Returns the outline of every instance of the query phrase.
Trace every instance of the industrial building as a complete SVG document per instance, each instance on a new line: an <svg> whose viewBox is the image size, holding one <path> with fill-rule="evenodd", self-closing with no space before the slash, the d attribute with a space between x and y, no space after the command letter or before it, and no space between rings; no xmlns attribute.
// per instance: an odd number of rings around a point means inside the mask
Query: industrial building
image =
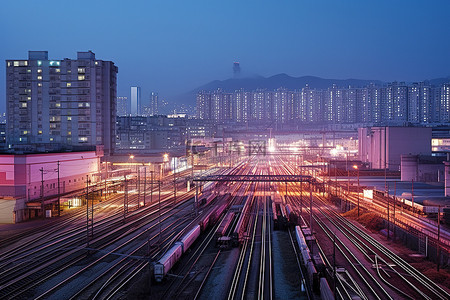
<svg viewBox="0 0 450 300"><path fill-rule="evenodd" d="M89 180L93 183L98 181L102 178L100 172L101 166L100 160L103 154L100 146L97 151L58 153L22 154L23 155L11 154L0 154L0 223L9 223L20 222L39 215L41 212L41 201L56 198L58 194L58 182L61 195L81 189L86 186L86 176L89 175Z"/></svg>
<svg viewBox="0 0 450 300"><path fill-rule="evenodd" d="M401 158L402 154L420 155L431 156L432 127L367 127L358 129L359 153L359 157L362 162L368 163L372 169L377 169L400 170Z"/></svg>

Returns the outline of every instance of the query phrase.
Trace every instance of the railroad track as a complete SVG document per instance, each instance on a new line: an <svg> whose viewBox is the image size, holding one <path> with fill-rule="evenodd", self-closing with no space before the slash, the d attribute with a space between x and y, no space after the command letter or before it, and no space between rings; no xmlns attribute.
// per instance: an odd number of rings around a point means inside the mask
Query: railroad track
<svg viewBox="0 0 450 300"><path fill-rule="evenodd" d="M364 253L366 259L376 270L377 275L383 283L403 297L411 299L423 298L424 299L450 299L449 293L418 271L397 255L393 253L381 243L363 230L335 212L334 210L324 205L324 200L321 206L327 209L317 208L337 228L358 248ZM389 282L403 283L395 286Z"/></svg>
<svg viewBox="0 0 450 300"><path fill-rule="evenodd" d="M10 278L9 282L3 282L0 289L0 294L5 298L12 298L25 293L37 285L49 280L75 264L79 263L88 258L86 244L79 244L68 249L66 248L62 249L60 248L52 249L61 255L55 255L53 260L37 261L34 270L30 270L25 268L22 274L17 273L15 278ZM128 223L124 224L120 221L116 220L117 224L121 224L119 228L110 231L106 234L91 241L91 247L96 250L103 249L118 240L113 235L125 236L129 235L134 231L138 230L139 226L144 226L149 223L153 222L157 219L154 215L157 211L147 214L145 210L140 210L130 215ZM130 230L131 226L137 226ZM83 231L80 235L84 236ZM148 220L152 215L153 217ZM146 209L152 209L150 207Z"/></svg>
<svg viewBox="0 0 450 300"><path fill-rule="evenodd" d="M365 284L365 290L370 293L372 297L379 299L390 299L394 293L403 298L410 299L424 298L422 299L448 299L449 295L448 293L412 267L368 234L342 216L335 212L335 208L330 206L326 201L317 195L314 198L316 213L312 215L316 223L332 241L336 236L337 242L337 248L341 254L353 268L355 275L361 278ZM365 261L357 257L354 253L357 249L365 257ZM395 280L399 280L403 282L399 287L389 283ZM340 232L342 236L336 235L330 228L330 224L334 227L336 231ZM370 297L363 294L362 289L360 293L361 298L366 299ZM321 218L324 218L329 222L325 223ZM299 205L298 198L295 205ZM376 268L376 272L373 272L372 268ZM414 277L420 278L417 280L413 280ZM351 250L349 244L353 245ZM422 290L428 290L426 293Z"/></svg>

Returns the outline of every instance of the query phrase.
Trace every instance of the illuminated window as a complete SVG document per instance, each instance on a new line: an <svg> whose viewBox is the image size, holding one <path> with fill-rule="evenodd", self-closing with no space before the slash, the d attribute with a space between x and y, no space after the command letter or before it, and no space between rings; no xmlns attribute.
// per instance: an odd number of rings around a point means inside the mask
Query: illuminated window
<svg viewBox="0 0 450 300"><path fill-rule="evenodd" d="M38 87L42 87L42 83L38 83Z"/></svg>
<svg viewBox="0 0 450 300"><path fill-rule="evenodd" d="M67 119L69 121L73 120L72 119L71 116L68 116Z"/></svg>
<svg viewBox="0 0 450 300"><path fill-rule="evenodd" d="M88 138L86 137L79 137L79 141L82 142L87 142Z"/></svg>
<svg viewBox="0 0 450 300"><path fill-rule="evenodd" d="M90 103L85 103L86 108L87 107L90 107Z"/></svg>
<svg viewBox="0 0 450 300"><path fill-rule="evenodd" d="M39 80L42 80L42 76L37 76L38 81Z"/></svg>
<svg viewBox="0 0 450 300"><path fill-rule="evenodd" d="M14 61L14 66L17 67L19 66L19 61Z"/></svg>
<svg viewBox="0 0 450 300"><path fill-rule="evenodd" d="M38 134L42 134L42 130L40 130L39 129Z"/></svg>
<svg viewBox="0 0 450 300"><path fill-rule="evenodd" d="M61 108L61 104L60 103L56 103L55 106L59 108L60 106Z"/></svg>
<svg viewBox="0 0 450 300"><path fill-rule="evenodd" d="M21 105L21 107L26 108L27 107L27 103L26 102L22 102Z"/></svg>
<svg viewBox="0 0 450 300"><path fill-rule="evenodd" d="M53 138L50 138L50 141L53 141Z"/></svg>
<svg viewBox="0 0 450 300"><path fill-rule="evenodd" d="M31 73L31 69L28 69L27 72L30 73Z"/></svg>
<svg viewBox="0 0 450 300"><path fill-rule="evenodd" d="M83 103L78 103L78 107L83 107Z"/></svg>
<svg viewBox="0 0 450 300"><path fill-rule="evenodd" d="M66 85L67 87L71 87L71 83L67 83Z"/></svg>
<svg viewBox="0 0 450 300"><path fill-rule="evenodd" d="M68 131L68 135L71 135L71 131Z"/></svg>
<svg viewBox="0 0 450 300"><path fill-rule="evenodd" d="M95 65L98 65L98 61L97 62L96 60Z"/></svg>
<svg viewBox="0 0 450 300"><path fill-rule="evenodd" d="M42 64L42 61L39 61L38 59L37 64L39 66L43 65Z"/></svg>
<svg viewBox="0 0 450 300"><path fill-rule="evenodd" d="M27 97L27 100L31 100L31 97Z"/></svg>
<svg viewBox="0 0 450 300"><path fill-rule="evenodd" d="M9 68L11 66L11 62L8 62L7 65Z"/></svg>
<svg viewBox="0 0 450 300"><path fill-rule="evenodd" d="M58 68L56 69L55 70L56 73L60 73L61 70Z"/></svg>
<svg viewBox="0 0 450 300"><path fill-rule="evenodd" d="M28 131L26 130L24 131L23 132L24 135L28 134Z"/></svg>
<svg viewBox="0 0 450 300"><path fill-rule="evenodd" d="M50 61L49 64L51 66L60 66L60 62L58 61Z"/></svg>
<svg viewBox="0 0 450 300"><path fill-rule="evenodd" d="M42 69L38 69L37 72L38 73L42 73Z"/></svg>
<svg viewBox="0 0 450 300"><path fill-rule="evenodd" d="M78 78L78 80L85 80L85 76L83 75L79 75Z"/></svg>
<svg viewBox="0 0 450 300"><path fill-rule="evenodd" d="M78 68L78 73L85 73L85 68Z"/></svg>

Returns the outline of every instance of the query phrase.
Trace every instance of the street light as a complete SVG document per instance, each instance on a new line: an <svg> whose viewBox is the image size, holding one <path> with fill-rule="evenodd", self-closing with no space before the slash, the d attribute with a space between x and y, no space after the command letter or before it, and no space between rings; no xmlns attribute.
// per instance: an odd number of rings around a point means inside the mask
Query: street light
<svg viewBox="0 0 450 300"><path fill-rule="evenodd" d="M357 165L353 165L353 168L357 170L357 182L358 186L357 191L357 204L358 214L358 218L360 215L360 205L359 192L360 188L359 179L359 169Z"/></svg>

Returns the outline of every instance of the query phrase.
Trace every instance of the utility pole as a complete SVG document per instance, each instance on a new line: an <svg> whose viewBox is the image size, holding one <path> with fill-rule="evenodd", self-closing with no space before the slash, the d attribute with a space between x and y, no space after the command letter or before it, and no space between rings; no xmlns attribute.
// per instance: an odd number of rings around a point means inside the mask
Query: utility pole
<svg viewBox="0 0 450 300"><path fill-rule="evenodd" d="M154 179L153 174L154 176L154 170L152 170L150 171L151 175L151 191L150 196L151 196L150 200L151 202L149 203L152 203L153 195L153 191Z"/></svg>
<svg viewBox="0 0 450 300"><path fill-rule="evenodd" d="M415 209L414 211L414 179L412 179L412 191L411 195L412 199L412 211L414 214Z"/></svg>
<svg viewBox="0 0 450 300"><path fill-rule="evenodd" d="M94 199L92 199L91 202L91 235L92 239L94 235L93 223L94 225ZM88 186L90 182L90 181L89 179L88 182Z"/></svg>
<svg viewBox="0 0 450 300"><path fill-rule="evenodd" d="M90 235L89 232L89 224L90 220L89 215L89 179L87 174L86 177L86 222L87 246L89 248Z"/></svg>
<svg viewBox="0 0 450 300"><path fill-rule="evenodd" d="M126 173L124 176L124 187L125 191L124 195L124 199L123 220L125 224L126 216L126 215L128 211L128 191L127 182Z"/></svg>
<svg viewBox="0 0 450 300"><path fill-rule="evenodd" d="M199 216L198 215L198 185L197 183L195 184L196 192L195 197L195 201L194 206L195 204L195 217Z"/></svg>
<svg viewBox="0 0 450 300"><path fill-rule="evenodd" d="M107 199L107 187L108 171L108 161L106 161L105 164L106 164L105 173L106 173L105 176L105 202Z"/></svg>
<svg viewBox="0 0 450 300"><path fill-rule="evenodd" d="M357 176L357 186L358 184L357 196L358 212L358 218L360 215L360 198L359 194L360 188L359 173L359 169L358 167Z"/></svg>
<svg viewBox="0 0 450 300"><path fill-rule="evenodd" d="M57 164L57 169L58 181L57 186L58 184L58 216L62 215L61 214L61 210L60 195L60 162L58 159Z"/></svg>
<svg viewBox="0 0 450 300"><path fill-rule="evenodd" d="M337 167L336 162L334 167L335 175L335 195L337 198L338 194L338 188L337 173Z"/></svg>
<svg viewBox="0 0 450 300"><path fill-rule="evenodd" d="M389 184L387 184L387 237L388 241L390 237L390 221L389 204Z"/></svg>
<svg viewBox="0 0 450 300"><path fill-rule="evenodd" d="M143 204L144 208L146 204L146 185L147 181L146 170L148 168L144 167L144 189L143 200Z"/></svg>
<svg viewBox="0 0 450 300"><path fill-rule="evenodd" d="M302 213L302 209L303 205L302 201L303 189L303 176L301 173L300 186L300 216ZM270 188L270 185L269 186Z"/></svg>
<svg viewBox="0 0 450 300"><path fill-rule="evenodd" d="M334 299L337 299L337 290L336 292L337 286L336 269L336 234L334 231L333 240L333 276L334 290L333 288L334 294Z"/></svg>
<svg viewBox="0 0 450 300"><path fill-rule="evenodd" d="M105 174L104 183L104 199L106 202L107 197L106 199L107 191L107 183L106 176ZM101 203L101 200L100 201Z"/></svg>
<svg viewBox="0 0 450 300"><path fill-rule="evenodd" d="M176 197L177 193L176 188L176 177L175 160L174 163L174 168L173 172L174 178L174 206L176 203Z"/></svg>
<svg viewBox="0 0 450 300"><path fill-rule="evenodd" d="M45 211L44 194L44 179L43 174L44 176L44 172L43 168L40 168L41 176L41 202L42 218L45 219Z"/></svg>
<svg viewBox="0 0 450 300"><path fill-rule="evenodd" d="M161 246L161 237L162 231L161 226L161 182L159 179L158 184L158 210L159 218L158 216L159 222L159 241L158 243L160 248Z"/></svg>
<svg viewBox="0 0 450 300"><path fill-rule="evenodd" d="M313 198L312 193L312 183L311 181L309 182L310 188L310 227L311 235L313 235L313 220L312 203ZM313 247L311 247L311 254L312 256Z"/></svg>
<svg viewBox="0 0 450 300"><path fill-rule="evenodd" d="M396 181L394 181L394 190L393 207L393 239L395 242L395 235L396 227L395 229L396 223L395 215L396 201Z"/></svg>
<svg viewBox="0 0 450 300"><path fill-rule="evenodd" d="M440 208L441 206L439 204L438 209L438 226L437 243L437 270L439 273L440 267Z"/></svg>
<svg viewBox="0 0 450 300"><path fill-rule="evenodd" d="M136 167L137 169L137 183L136 181L137 187L137 206L139 210L140 207L140 190L141 186L140 177L140 170L137 165Z"/></svg>

